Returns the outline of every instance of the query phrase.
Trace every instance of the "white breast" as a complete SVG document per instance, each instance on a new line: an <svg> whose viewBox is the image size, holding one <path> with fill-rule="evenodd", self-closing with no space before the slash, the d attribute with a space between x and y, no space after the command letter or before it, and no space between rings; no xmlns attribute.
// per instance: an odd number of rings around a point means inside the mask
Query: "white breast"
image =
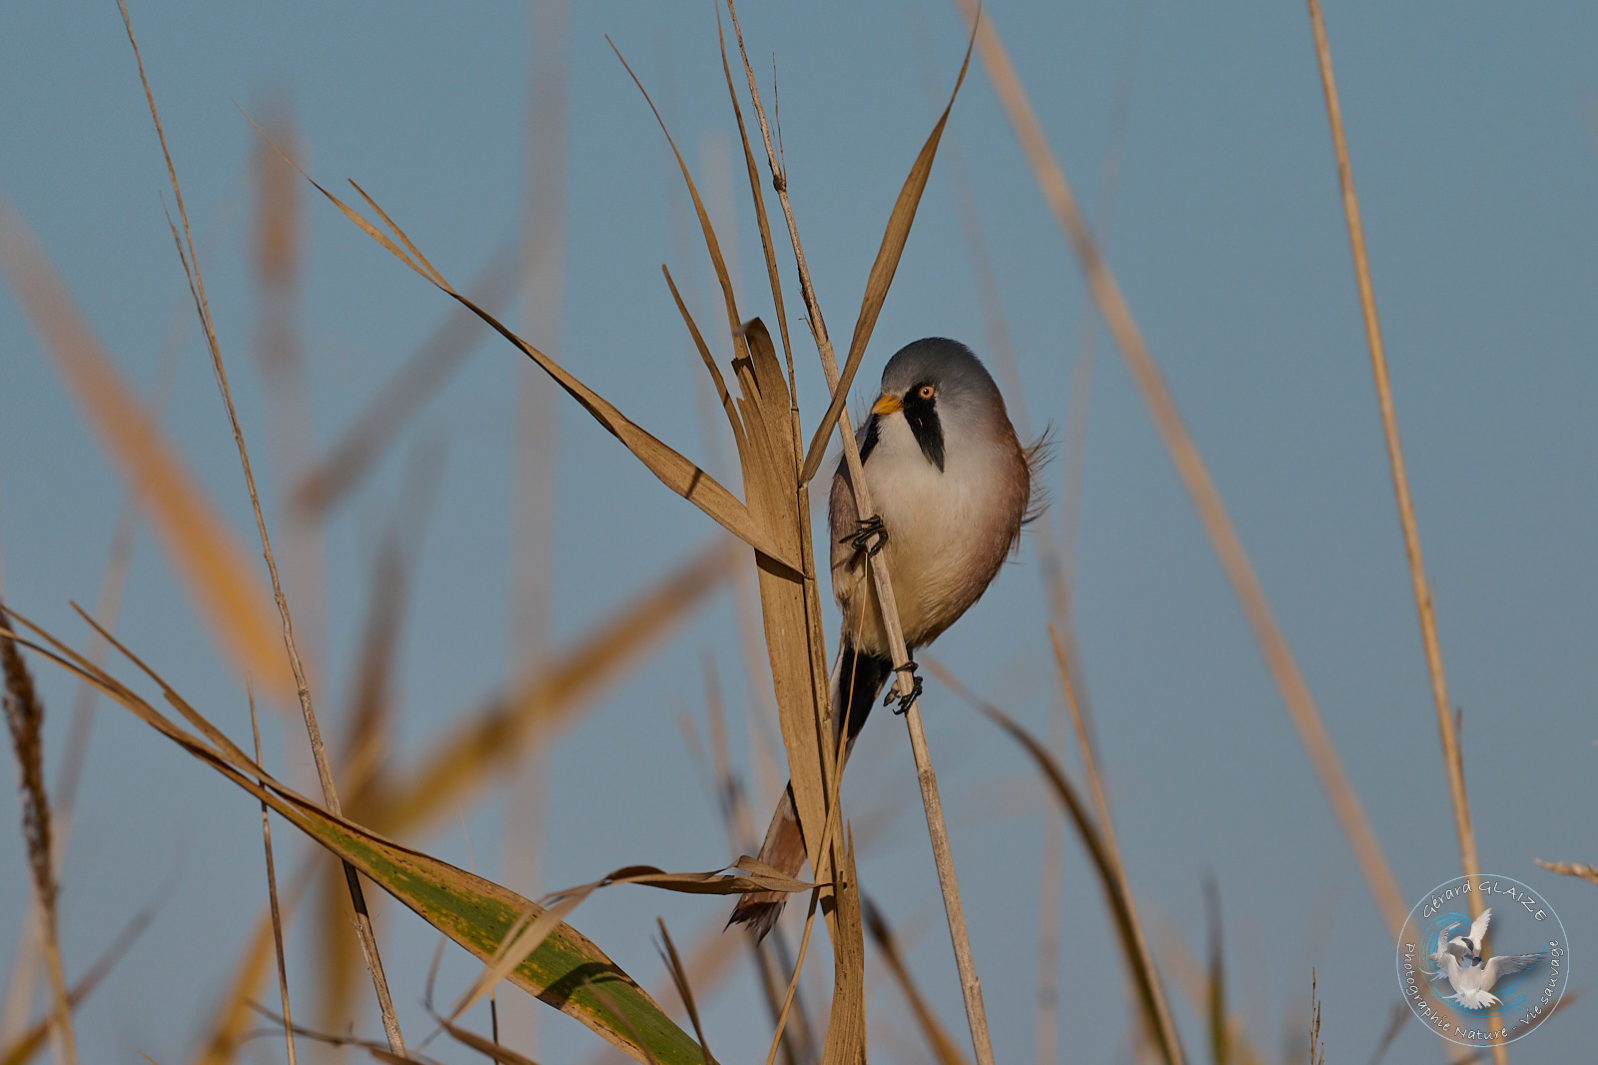
<svg viewBox="0 0 1598 1065"><path fill-rule="evenodd" d="M889 535L884 551L906 640L914 647L935 638L982 594L1008 552L1025 506L1025 487L1016 483L1018 455L1013 441L974 441L963 438L946 450L943 470L926 459L903 416L893 415L879 420L877 444L864 467L872 501ZM863 649L886 654L886 641L873 595L864 594L865 569L857 564L834 569L834 582L849 630Z"/></svg>

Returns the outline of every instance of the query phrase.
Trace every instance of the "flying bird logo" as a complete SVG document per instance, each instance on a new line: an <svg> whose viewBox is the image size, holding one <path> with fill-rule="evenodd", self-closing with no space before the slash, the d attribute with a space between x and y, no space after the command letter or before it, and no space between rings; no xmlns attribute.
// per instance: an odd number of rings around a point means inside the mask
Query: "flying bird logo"
<svg viewBox="0 0 1598 1065"><path fill-rule="evenodd" d="M1533 969L1544 959L1544 954L1497 955L1487 959L1483 955L1485 938L1492 913L1490 908L1484 910L1469 926L1467 935L1453 934L1466 928L1463 921L1450 925L1439 934L1435 951L1430 955L1435 967L1431 975L1433 980L1447 980L1454 993L1446 997L1467 1009L1480 1010L1499 1006L1500 998L1491 991L1501 980Z"/></svg>

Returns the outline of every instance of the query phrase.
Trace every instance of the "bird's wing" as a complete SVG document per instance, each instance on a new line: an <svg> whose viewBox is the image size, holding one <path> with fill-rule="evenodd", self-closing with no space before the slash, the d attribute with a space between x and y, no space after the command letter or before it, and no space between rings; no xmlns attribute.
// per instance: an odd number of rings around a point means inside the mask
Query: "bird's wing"
<svg viewBox="0 0 1598 1065"><path fill-rule="evenodd" d="M1491 908L1486 908L1472 923L1469 937L1475 946L1475 950L1478 955L1482 952L1483 940L1487 932L1492 913Z"/></svg>
<svg viewBox="0 0 1598 1065"><path fill-rule="evenodd" d="M1483 986L1488 987L1494 986L1501 979L1531 969L1540 963L1543 958L1543 954L1532 954L1528 955L1496 955L1485 963Z"/></svg>
<svg viewBox="0 0 1598 1065"><path fill-rule="evenodd" d="M1431 955L1435 968L1430 977L1435 980L1448 979L1451 984L1455 984L1460 971L1459 960L1452 954L1445 951L1439 951Z"/></svg>

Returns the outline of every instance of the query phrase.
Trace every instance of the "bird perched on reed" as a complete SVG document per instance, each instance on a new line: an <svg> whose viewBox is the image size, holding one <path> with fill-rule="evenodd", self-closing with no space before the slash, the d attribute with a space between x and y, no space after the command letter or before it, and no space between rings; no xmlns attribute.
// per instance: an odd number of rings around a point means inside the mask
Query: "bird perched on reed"
<svg viewBox="0 0 1598 1065"><path fill-rule="evenodd" d="M1033 475L1044 451L1041 445L1021 445L995 382L976 356L961 342L931 337L906 345L886 363L879 395L855 436L875 517L861 521L846 463L840 461L831 486L829 514L833 592L843 617L839 651L832 675L834 718L851 748L883 686L894 671L888 639L869 572L868 558L879 551L887 567L906 644L912 653L946 631L984 592L1014 550L1035 502ZM790 787L778 802L759 859L791 876L800 873L807 855ZM741 897L728 924L745 923L761 938L774 926L787 896L778 892L752 892ZM901 711L921 686L917 677L914 691L899 694Z"/></svg>

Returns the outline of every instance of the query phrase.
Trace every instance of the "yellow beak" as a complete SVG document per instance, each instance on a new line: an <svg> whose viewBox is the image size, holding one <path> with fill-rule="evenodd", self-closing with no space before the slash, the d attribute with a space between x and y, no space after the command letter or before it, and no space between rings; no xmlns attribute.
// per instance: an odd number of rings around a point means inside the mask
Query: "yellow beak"
<svg viewBox="0 0 1598 1065"><path fill-rule="evenodd" d="M888 415L902 410L902 402L897 396L883 394L872 407L872 413L880 415Z"/></svg>

